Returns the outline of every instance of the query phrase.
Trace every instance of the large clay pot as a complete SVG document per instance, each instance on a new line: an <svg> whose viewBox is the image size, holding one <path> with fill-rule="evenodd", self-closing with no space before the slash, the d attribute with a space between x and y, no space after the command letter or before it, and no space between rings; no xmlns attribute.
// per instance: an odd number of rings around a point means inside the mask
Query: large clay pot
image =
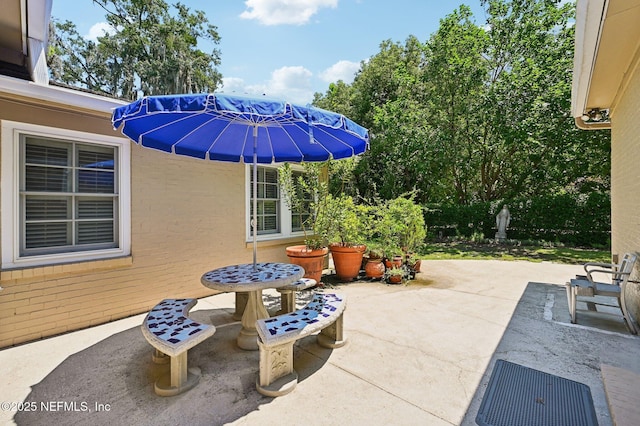
<svg viewBox="0 0 640 426"><path fill-rule="evenodd" d="M318 284L320 283L323 269L324 259L328 252L328 248L324 247L323 248L314 250L308 249L306 245L294 246L286 247L286 253L291 263L304 267L305 273L304 277L314 279Z"/></svg>
<svg viewBox="0 0 640 426"><path fill-rule="evenodd" d="M336 272L337 277L342 281L351 281L358 276L362 262L363 255L366 249L366 245L345 246L338 244L329 244L329 250L331 251Z"/></svg>
<svg viewBox="0 0 640 426"><path fill-rule="evenodd" d="M375 279L379 279L383 277L385 270L385 266L381 258L370 258L366 263L364 268L366 277Z"/></svg>

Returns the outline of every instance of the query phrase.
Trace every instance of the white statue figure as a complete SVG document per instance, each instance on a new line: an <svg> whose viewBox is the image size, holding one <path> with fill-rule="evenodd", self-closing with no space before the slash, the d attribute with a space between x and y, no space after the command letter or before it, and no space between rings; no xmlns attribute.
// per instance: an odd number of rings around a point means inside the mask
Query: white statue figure
<svg viewBox="0 0 640 426"><path fill-rule="evenodd" d="M496 217L496 224L498 231L495 236L496 240L501 241L506 240L506 231L509 225L511 217L507 205L504 205L502 209Z"/></svg>

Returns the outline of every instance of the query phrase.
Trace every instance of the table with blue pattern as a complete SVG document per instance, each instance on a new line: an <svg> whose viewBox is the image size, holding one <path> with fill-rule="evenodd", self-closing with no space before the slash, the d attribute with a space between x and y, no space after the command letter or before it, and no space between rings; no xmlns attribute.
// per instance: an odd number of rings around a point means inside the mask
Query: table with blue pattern
<svg viewBox="0 0 640 426"><path fill-rule="evenodd" d="M242 317L242 328L238 336L237 341L239 347L246 350L258 350L257 341L257 332L255 326L258 319L270 318L262 299L262 290L269 288L278 288L289 285L303 277L305 271L302 267L293 264L269 262L265 263L232 265L209 271L202 275L201 282L205 287L224 292L248 292L247 304Z"/></svg>

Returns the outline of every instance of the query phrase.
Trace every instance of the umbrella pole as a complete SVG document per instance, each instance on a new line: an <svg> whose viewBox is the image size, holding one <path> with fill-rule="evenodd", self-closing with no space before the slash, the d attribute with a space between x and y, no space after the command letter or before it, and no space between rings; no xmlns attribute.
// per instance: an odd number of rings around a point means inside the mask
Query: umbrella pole
<svg viewBox="0 0 640 426"><path fill-rule="evenodd" d="M253 132L253 161L252 165L253 181L253 224L252 228L253 240L253 270L256 271L257 269L257 201L257 137L258 129L257 125L254 125Z"/></svg>

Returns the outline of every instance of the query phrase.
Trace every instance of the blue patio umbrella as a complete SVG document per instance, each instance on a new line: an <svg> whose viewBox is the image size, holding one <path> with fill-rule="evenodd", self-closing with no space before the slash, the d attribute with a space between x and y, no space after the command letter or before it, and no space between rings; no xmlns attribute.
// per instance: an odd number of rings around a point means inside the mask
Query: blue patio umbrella
<svg viewBox="0 0 640 426"><path fill-rule="evenodd" d="M309 106L302 106L266 98L251 98L221 94L188 94L144 97L127 105L114 109L112 117L114 129L121 127L122 133L140 145L173 154L218 161L252 163L253 181L253 262L255 268L257 253L257 203L257 164L268 164L282 162L314 162L351 157L362 153L367 149L369 137L366 129L340 114Z"/></svg>

